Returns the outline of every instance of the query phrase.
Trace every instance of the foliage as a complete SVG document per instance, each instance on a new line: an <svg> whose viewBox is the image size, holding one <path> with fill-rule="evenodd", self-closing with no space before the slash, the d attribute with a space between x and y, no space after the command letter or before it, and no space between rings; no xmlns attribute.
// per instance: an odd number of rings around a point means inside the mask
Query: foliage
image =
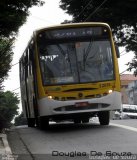
<svg viewBox="0 0 137 160"><path fill-rule="evenodd" d="M18 114L17 110L18 108L19 100L17 95L9 91L5 91L7 92L0 92L0 130L2 130L4 128L9 127L11 122L14 117L14 116Z"/></svg>
<svg viewBox="0 0 137 160"><path fill-rule="evenodd" d="M0 75L0 90L2 90L2 83L7 76L8 74L8 72L11 67L11 63L13 54L12 49L12 45L14 41L14 37L15 37L18 31L19 27L25 23L26 19L29 14L29 8L36 5L39 6L43 5L44 2L40 0L17 0L19 1L13 0L1 0L0 3L0 70L1 68Z"/></svg>
<svg viewBox="0 0 137 160"><path fill-rule="evenodd" d="M15 124L13 125L17 126L22 125L27 125L27 119L25 118L24 117L23 111L20 115L15 118Z"/></svg>
<svg viewBox="0 0 137 160"><path fill-rule="evenodd" d="M122 1L116 0L110 0L112 1L104 0L76 0L72 0L74 1L68 0L61 0L61 2L60 7L64 10L69 14L73 16L73 21L71 22L76 22L93 21L91 22L99 21L108 23L111 27L116 41L119 46L124 46L126 47L126 51L133 51L135 54L135 56L132 62L133 63L129 63L130 67L130 71L133 67L137 70L137 64L136 60L137 56L137 23L136 19L137 15L137 9L136 11L137 5L137 1L135 0L120 0ZM137 71L134 73L137 74Z"/></svg>
<svg viewBox="0 0 137 160"><path fill-rule="evenodd" d="M24 24L28 15L29 15L29 11L28 9L35 5L39 5L39 6L43 4L44 3L40 0L17 0L19 1L13 0L2 0L0 3L0 36L8 37L12 35L16 34L20 26Z"/></svg>
<svg viewBox="0 0 137 160"><path fill-rule="evenodd" d="M4 39L0 39L0 69L1 67L0 72L0 91L2 88L2 83L4 80L8 75L8 71L9 71L11 67L10 63L12 59L13 52L12 51L12 46L11 48L13 41L13 39L3 38Z"/></svg>

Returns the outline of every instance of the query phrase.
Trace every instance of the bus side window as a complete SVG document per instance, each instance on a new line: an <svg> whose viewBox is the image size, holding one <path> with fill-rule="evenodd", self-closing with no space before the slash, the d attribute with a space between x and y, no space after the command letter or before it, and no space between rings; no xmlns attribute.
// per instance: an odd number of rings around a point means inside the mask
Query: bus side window
<svg viewBox="0 0 137 160"><path fill-rule="evenodd" d="M23 59L22 61L23 58L21 58L19 62L19 70L20 82L23 80L23 62L22 64Z"/></svg>
<svg viewBox="0 0 137 160"><path fill-rule="evenodd" d="M28 48L28 57L29 61L28 65L29 75L32 75L32 57L31 53L32 55L30 48Z"/></svg>
<svg viewBox="0 0 137 160"><path fill-rule="evenodd" d="M28 75L28 53L26 49L24 56L24 63L25 75L25 79L27 79Z"/></svg>
<svg viewBox="0 0 137 160"><path fill-rule="evenodd" d="M34 71L34 45L33 41L32 41L28 49L29 53L29 74L32 75L33 75Z"/></svg>

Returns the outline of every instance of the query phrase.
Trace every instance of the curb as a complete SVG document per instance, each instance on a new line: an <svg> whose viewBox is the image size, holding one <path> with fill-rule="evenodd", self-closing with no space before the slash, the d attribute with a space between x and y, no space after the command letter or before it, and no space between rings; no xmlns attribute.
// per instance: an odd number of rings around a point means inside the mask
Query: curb
<svg viewBox="0 0 137 160"><path fill-rule="evenodd" d="M9 157L10 160L14 160L14 157L12 156L12 152L7 139L7 135L5 134L0 134L0 154L2 158L2 159L7 158L8 159Z"/></svg>

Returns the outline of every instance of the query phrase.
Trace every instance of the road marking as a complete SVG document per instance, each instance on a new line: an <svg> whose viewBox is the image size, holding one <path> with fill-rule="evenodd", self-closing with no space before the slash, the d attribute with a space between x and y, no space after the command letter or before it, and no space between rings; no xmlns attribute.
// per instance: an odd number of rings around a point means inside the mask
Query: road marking
<svg viewBox="0 0 137 160"><path fill-rule="evenodd" d="M110 125L122 128L136 132L137 132L137 128L132 127L124 125L117 124L111 123L110 124Z"/></svg>

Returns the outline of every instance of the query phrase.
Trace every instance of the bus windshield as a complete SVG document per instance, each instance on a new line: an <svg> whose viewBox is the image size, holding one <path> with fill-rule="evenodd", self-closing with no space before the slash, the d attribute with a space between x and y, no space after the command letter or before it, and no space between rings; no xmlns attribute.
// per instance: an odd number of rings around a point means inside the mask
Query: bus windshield
<svg viewBox="0 0 137 160"><path fill-rule="evenodd" d="M62 84L87 83L103 81L112 80L114 79L114 68L112 52L111 47L111 43L108 37L101 37L94 38L92 35L92 38L86 37L84 39L76 38L71 38L66 40L60 39L58 40L48 41L42 37L42 38L43 39L38 41L38 45L42 77L44 85L55 85Z"/></svg>

